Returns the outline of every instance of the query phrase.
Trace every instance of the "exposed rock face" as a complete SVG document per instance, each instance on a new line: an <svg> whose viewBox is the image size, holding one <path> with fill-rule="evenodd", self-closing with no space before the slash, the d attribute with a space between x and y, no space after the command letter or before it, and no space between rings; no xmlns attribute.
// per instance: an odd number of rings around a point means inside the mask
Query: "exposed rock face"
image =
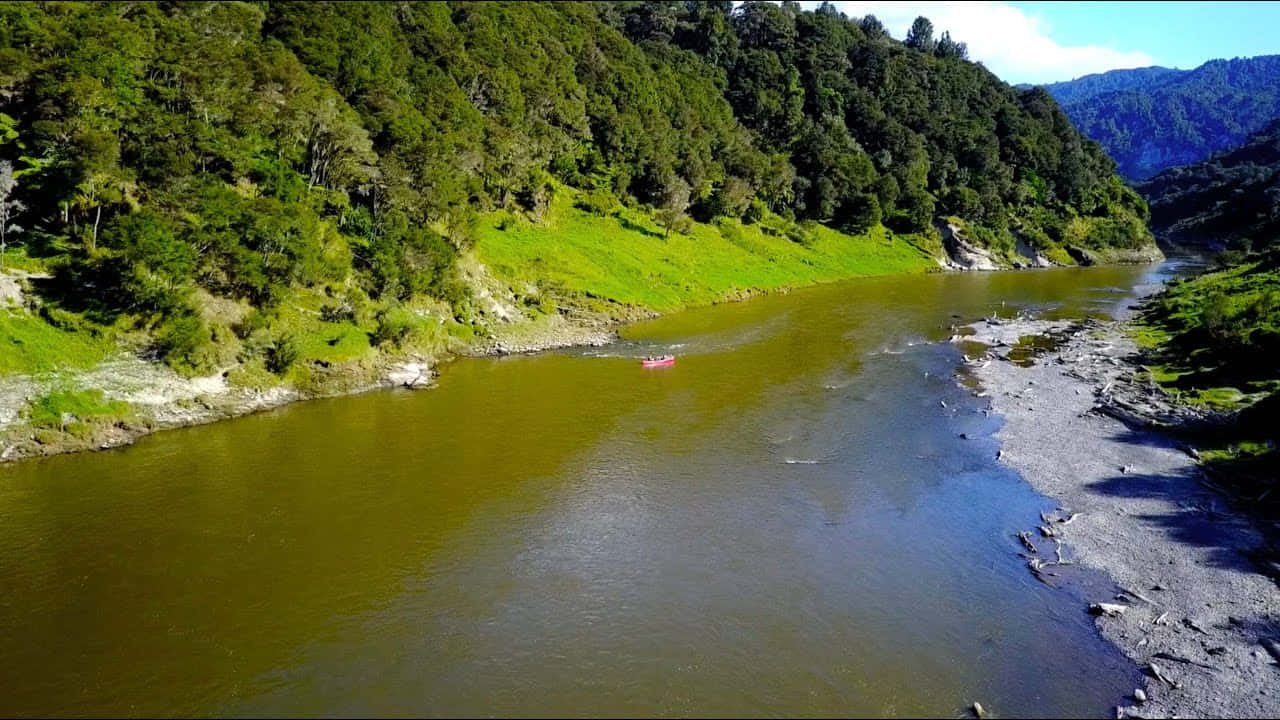
<svg viewBox="0 0 1280 720"><path fill-rule="evenodd" d="M416 362L406 362L393 365L386 375L387 381L394 385L412 388L427 387L430 383L433 376L432 370L426 363Z"/></svg>
<svg viewBox="0 0 1280 720"><path fill-rule="evenodd" d="M1026 259L1025 267L1052 267L1054 263L1034 249L1020 237L1016 239L1015 249L1018 254Z"/></svg>
<svg viewBox="0 0 1280 720"><path fill-rule="evenodd" d="M472 290L477 307L487 320L495 324L507 324L519 321L524 317L517 305L516 299L510 288L493 277L485 265L478 260L473 253L465 253L458 260L459 272L465 282Z"/></svg>
<svg viewBox="0 0 1280 720"><path fill-rule="evenodd" d="M8 307L10 308L21 307L25 302L23 282L33 279L49 278L46 274L31 273L17 269L10 268L0 270L0 309Z"/></svg>
<svg viewBox="0 0 1280 720"><path fill-rule="evenodd" d="M21 305L23 301L23 294L21 288L18 284L17 279L8 275L0 274L0 308L9 305Z"/></svg>
<svg viewBox="0 0 1280 720"><path fill-rule="evenodd" d="M44 376L12 375L0 376L0 462L21 458L126 445L154 430L207 423L275 407L303 399L331 394L346 394L386 387L428 388L435 376L430 359L411 358L382 365L364 376L353 376L348 384L334 383L321 390L304 391L284 385L266 388L237 387L228 382L225 371L201 377L185 378L163 364L124 354L90 369ZM23 421L23 409L39 396L62 384L101 391L106 398L127 402L134 412L131 419L82 435L45 433L39 437Z"/></svg>
<svg viewBox="0 0 1280 720"><path fill-rule="evenodd" d="M1067 246L1066 249L1079 264L1083 266L1097 264L1137 264L1155 262L1165 259L1164 253L1155 245L1149 247L1129 249L1119 248L1110 248L1104 251L1089 250L1076 246Z"/></svg>
<svg viewBox="0 0 1280 720"><path fill-rule="evenodd" d="M1106 261L1113 263L1141 263L1158 262L1165 259L1165 255L1157 245L1144 248L1132 249L1114 249L1109 252Z"/></svg>
<svg viewBox="0 0 1280 720"><path fill-rule="evenodd" d="M1083 248L1072 245L1068 245L1064 248L1078 264L1082 266L1090 266L1096 264L1096 260L1093 253Z"/></svg>
<svg viewBox="0 0 1280 720"><path fill-rule="evenodd" d="M949 259L943 262L945 267L961 270L997 270L1005 268L997 262L986 249L975 246L964 238L962 229L949 222L938 225L943 237L943 243Z"/></svg>
<svg viewBox="0 0 1280 720"><path fill-rule="evenodd" d="M941 234L946 256L938 259L939 266L947 270L973 270L988 271L992 270L1054 267L1058 264L1036 250L1020 237L1016 237L1013 257L1007 259L975 244L966 237L964 228L953 223L939 220L936 226ZM1103 264L1136 264L1161 261L1165 257L1156 245L1131 249L1119 248L1107 248L1103 250L1094 250L1076 245L1067 245L1063 248L1077 265L1084 266Z"/></svg>

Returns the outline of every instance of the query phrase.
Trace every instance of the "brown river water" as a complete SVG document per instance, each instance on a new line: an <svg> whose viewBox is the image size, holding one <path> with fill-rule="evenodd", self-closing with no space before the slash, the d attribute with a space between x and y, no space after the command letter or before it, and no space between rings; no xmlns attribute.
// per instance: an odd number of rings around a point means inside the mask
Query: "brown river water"
<svg viewBox="0 0 1280 720"><path fill-rule="evenodd" d="M975 700L1002 716L1105 716L1135 685L1138 670L1099 636L1083 608L1083 589L1050 589L1029 575L1014 535L1055 505L995 461L997 418L954 381L961 351L946 342L950 325L1017 308L1066 315L1114 311L1136 284L1158 278L1161 268L1147 266L865 279L688 312L623 329L623 342L603 348L453 362L431 390L384 392L306 403L219 424L160 433L125 449L0 466L0 715L396 715L959 716ZM670 352L679 357L674 368L641 369L637 357Z"/></svg>

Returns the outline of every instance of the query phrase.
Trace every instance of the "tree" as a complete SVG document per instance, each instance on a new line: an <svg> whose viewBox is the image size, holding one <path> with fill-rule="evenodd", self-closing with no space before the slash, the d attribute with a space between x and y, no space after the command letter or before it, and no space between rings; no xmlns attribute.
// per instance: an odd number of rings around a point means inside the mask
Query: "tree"
<svg viewBox="0 0 1280 720"><path fill-rule="evenodd" d="M794 16L786 12L779 6L769 2L752 1L744 3L734 15L734 25L744 46L751 48L766 49L780 52L790 50L795 40L796 30Z"/></svg>
<svg viewBox="0 0 1280 720"><path fill-rule="evenodd" d="M881 21L874 14L868 14L859 21L859 26L865 35L870 39L877 40L888 37L888 32Z"/></svg>
<svg viewBox="0 0 1280 720"><path fill-rule="evenodd" d="M944 31L936 46L935 54L939 57L952 58L967 59L967 43L957 42L952 39L949 31Z"/></svg>
<svg viewBox="0 0 1280 720"><path fill-rule="evenodd" d="M689 205L691 190L689 186L683 179L673 176L666 181L657 215L658 224L666 230L664 238L669 238L672 229L683 232L688 226L690 220L685 213Z"/></svg>
<svg viewBox="0 0 1280 720"><path fill-rule="evenodd" d="M649 40L660 42L671 42L677 26L676 7L672 4L657 2L642 2L624 13L623 18L627 34L638 42Z"/></svg>
<svg viewBox="0 0 1280 720"><path fill-rule="evenodd" d="M933 37L934 28L932 23L926 17L920 16L915 19L904 40L907 46L926 53L932 53L935 49L936 43Z"/></svg>
<svg viewBox="0 0 1280 720"><path fill-rule="evenodd" d="M843 13L840 12L836 6L826 0L824 0L815 11L816 14L834 18L843 19Z"/></svg>
<svg viewBox="0 0 1280 720"><path fill-rule="evenodd" d="M352 182L365 182L373 175L375 158L367 132L361 125L359 117L332 91L322 94L312 111L306 135L306 169L310 185L333 188L347 186Z"/></svg>

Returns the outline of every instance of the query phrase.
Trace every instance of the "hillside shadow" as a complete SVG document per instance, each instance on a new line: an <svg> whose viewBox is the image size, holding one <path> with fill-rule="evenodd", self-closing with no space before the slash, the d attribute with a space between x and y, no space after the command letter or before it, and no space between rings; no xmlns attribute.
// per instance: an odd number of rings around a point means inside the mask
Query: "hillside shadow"
<svg viewBox="0 0 1280 720"><path fill-rule="evenodd" d="M1217 629L1230 629L1234 626L1237 631L1248 637L1257 639L1268 638L1275 639L1280 638L1280 620L1268 613L1255 617L1236 617L1234 621L1224 621L1216 624Z"/></svg>
<svg viewBox="0 0 1280 720"><path fill-rule="evenodd" d="M1268 561L1276 555L1269 537L1256 525L1248 514L1233 506L1228 497L1202 484L1203 475L1199 467L1190 467L1174 473L1123 473L1089 484L1087 488L1100 494L1118 498L1143 499L1160 499L1173 504L1178 510L1162 513L1133 514L1129 517L1157 528L1179 543L1209 550L1209 564L1215 567L1245 573L1263 573L1275 578Z"/></svg>
<svg viewBox="0 0 1280 720"><path fill-rule="evenodd" d="M1188 438L1201 437L1201 434L1178 428L1171 428L1161 432L1157 432L1143 428L1136 428L1125 422L1125 430L1112 434L1110 440L1131 445L1166 449L1182 452Z"/></svg>
<svg viewBox="0 0 1280 720"><path fill-rule="evenodd" d="M1256 518L1261 530L1280 548L1280 452L1275 449L1280 421L1280 394L1275 394L1236 412L1205 416L1198 421L1189 418L1176 426L1154 430L1125 423L1124 429L1111 435L1111 440L1131 445L1167 449L1200 459L1197 483L1214 492L1237 511ZM1222 452L1252 443L1256 450L1235 454Z"/></svg>

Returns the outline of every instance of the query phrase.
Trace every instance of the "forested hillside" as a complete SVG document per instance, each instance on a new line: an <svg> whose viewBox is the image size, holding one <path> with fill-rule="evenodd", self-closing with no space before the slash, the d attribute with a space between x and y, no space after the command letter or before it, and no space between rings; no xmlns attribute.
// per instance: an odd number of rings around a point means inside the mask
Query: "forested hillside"
<svg viewBox="0 0 1280 720"><path fill-rule="evenodd" d="M1084 134L1101 143L1117 164L1121 174L1130 180L1141 181L1168 167L1199 162L1215 153L1240 145L1248 136L1280 116L1280 55L1211 61L1193 70L1181 71L1157 67L1114 71L1045 86Z"/></svg>
<svg viewBox="0 0 1280 720"><path fill-rule="evenodd" d="M1104 93L1117 91L1150 89L1166 81L1185 74L1185 71L1157 66L1143 68L1115 70L1083 76L1070 81L1051 83L1043 86L1064 108L1081 101L1085 101ZM1019 87L1033 87L1027 84Z"/></svg>
<svg viewBox="0 0 1280 720"><path fill-rule="evenodd" d="M1140 185L1139 189L1150 201L1152 226L1162 238L1171 242L1241 250L1259 250L1280 244L1280 119L1253 135L1242 146L1199 163L1166 170Z"/></svg>
<svg viewBox="0 0 1280 720"><path fill-rule="evenodd" d="M1081 137L1046 91L1013 89L965 58L965 46L919 21L905 44L893 40L874 18L848 19L829 6L803 13L795 3L460 3L196 3L0 3L0 199L8 263L53 273L39 288L44 320L69 332L133 333L173 366L192 372L249 363L277 375L300 363L333 364L439 333L468 335L484 310L461 266L480 238L506 235L532 263L544 260L529 244L550 243L566 209L635 230L655 245L714 221L728 240L748 228L807 247L820 235L814 223L857 235L937 237L937 219L956 217L975 243L1012 258L1017 238L1051 257L1067 258L1064 247L1106 250L1148 246L1145 203L1121 182L1100 146ZM574 299L530 267L519 267L526 307L549 311ZM320 327L325 341L296 334Z"/></svg>

